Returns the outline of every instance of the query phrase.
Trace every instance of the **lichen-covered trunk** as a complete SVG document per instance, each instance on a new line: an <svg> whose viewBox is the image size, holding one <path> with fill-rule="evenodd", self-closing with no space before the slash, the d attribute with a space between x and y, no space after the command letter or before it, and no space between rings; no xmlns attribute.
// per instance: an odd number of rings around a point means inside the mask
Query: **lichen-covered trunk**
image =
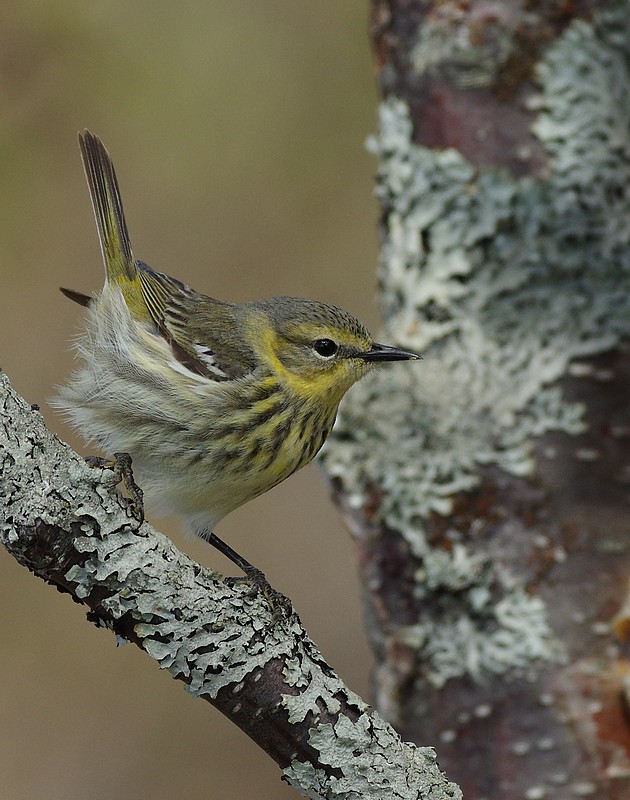
<svg viewBox="0 0 630 800"><path fill-rule="evenodd" d="M442 767L461 784L466 800L573 799L627 800L630 795L630 666L628 636L630 629L630 352L630 4L626 2L413 2L373 0L372 25L381 90L380 127L370 146L379 159L378 196L382 204L380 294L389 337L426 356L417 372L376 373L364 381L346 402L324 459L337 499L355 537L365 589L368 626L377 657L374 685L376 703L407 739L435 744Z"/></svg>

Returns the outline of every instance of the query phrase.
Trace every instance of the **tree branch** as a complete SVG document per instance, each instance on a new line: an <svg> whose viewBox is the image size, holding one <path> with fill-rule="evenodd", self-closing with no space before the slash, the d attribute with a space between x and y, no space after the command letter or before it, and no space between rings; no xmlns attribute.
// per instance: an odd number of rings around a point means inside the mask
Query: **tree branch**
<svg viewBox="0 0 630 800"><path fill-rule="evenodd" d="M213 704L264 749L282 767L285 779L309 798L422 798L428 800L456 800L462 793L441 774L432 748L417 748L401 741L391 727L345 686L323 659L294 614L275 623L263 597L252 597L246 586L229 587L217 573L207 570L178 551L170 541L146 523L139 525L104 471L89 468L79 456L46 429L42 417L14 392L5 374L0 374L0 540L21 565L91 609L88 617L112 628L118 635L136 644L175 678L184 682L190 693Z"/></svg>

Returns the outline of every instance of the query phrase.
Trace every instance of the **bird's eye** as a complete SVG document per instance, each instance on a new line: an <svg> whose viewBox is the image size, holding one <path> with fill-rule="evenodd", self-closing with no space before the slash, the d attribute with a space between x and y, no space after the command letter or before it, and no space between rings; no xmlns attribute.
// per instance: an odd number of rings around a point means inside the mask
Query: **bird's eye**
<svg viewBox="0 0 630 800"><path fill-rule="evenodd" d="M313 349L322 357L328 358L334 355L338 349L338 345L332 340L323 338L325 339L319 339L314 342Z"/></svg>

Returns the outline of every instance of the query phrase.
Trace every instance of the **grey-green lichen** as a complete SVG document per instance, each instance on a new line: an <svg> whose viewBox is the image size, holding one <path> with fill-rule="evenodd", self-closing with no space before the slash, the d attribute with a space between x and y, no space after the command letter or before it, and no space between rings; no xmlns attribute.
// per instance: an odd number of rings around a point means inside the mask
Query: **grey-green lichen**
<svg viewBox="0 0 630 800"><path fill-rule="evenodd" d="M399 741L394 744L388 743L386 724L375 715L364 715L356 724L341 716L335 724L322 725L310 732L309 742L318 751L320 763L332 767L329 771L295 760L283 773L290 784L299 787L304 796L317 800L324 797L334 800L393 800L409 796L409 787L418 787L416 797L421 800L461 800L462 794L457 786L445 782L436 762L435 751L431 748L413 747L408 743ZM339 750L346 749L345 757L340 765Z"/></svg>
<svg viewBox="0 0 630 800"><path fill-rule="evenodd" d="M398 631L397 638L404 644L422 652L426 658L426 677L429 683L439 688L449 680L466 674L480 681L491 675L503 674L508 666L513 674L527 671L533 662L548 661L552 658L561 659L562 651L560 644L553 644L554 639L548 623L545 605L539 597L529 595L521 588L506 592L497 602L491 602L489 594L471 591L468 608L460 606L436 622L428 619ZM470 613L477 607L476 614Z"/></svg>
<svg viewBox="0 0 630 800"><path fill-rule="evenodd" d="M504 10L501 4L496 5L494 22L489 19L484 20L485 31L492 25L492 35L475 35L475 26L470 22L471 11L466 4L451 3L433 9L433 13L424 21L418 33L418 40L411 55L411 60L418 73L428 73L438 67L446 70L452 83L462 88L483 87L495 81L500 70L514 51L514 13L508 9Z"/></svg>
<svg viewBox="0 0 630 800"><path fill-rule="evenodd" d="M531 439L548 431L580 432L584 425L581 408L565 399L555 384L566 373L570 361L616 347L630 332L630 16L627 2L616 2L597 14L593 22L575 21L547 51L538 70L539 93L531 105L536 115L533 129L549 158L545 177L516 179L502 170L477 170L455 150L436 151L414 145L407 104L393 96L380 106L380 130L368 143L380 162L377 193L386 214L379 287L389 339L425 354L423 363L395 365L371 374L349 394L323 458L327 473L341 480L350 505L361 508L378 486L384 493L377 512L385 526L401 533L424 564L418 592L426 592L446 574L467 572L482 588L489 579L466 546L435 556L425 537L426 519L433 513L449 515L454 494L476 487L481 465L496 465L512 475L526 476L532 472ZM519 608L532 623L530 639L519 648L511 614L504 618L498 605L495 620L478 614L471 602L418 633L435 681L466 672L480 675L520 667L527 659L551 659L557 651L542 608L532 606L515 587L505 587L504 605ZM494 585L505 585L506 575L493 576ZM480 637L494 630L482 647Z"/></svg>
<svg viewBox="0 0 630 800"><path fill-rule="evenodd" d="M336 674L325 670L315 670L308 664L297 658L286 659L283 675L286 685L301 690L297 693L285 693L282 699L284 708L288 711L288 718L290 723L303 722L310 713L316 718L324 710L333 716L341 711L341 696L347 705L361 713L369 713L369 707L360 697L343 685ZM311 655L316 662L322 658L317 651L312 651Z"/></svg>
<svg viewBox="0 0 630 800"><path fill-rule="evenodd" d="M73 549L85 555L83 564L71 566L64 577L75 584L75 594L84 600L113 578L122 585L101 602L101 608L115 620L132 613L136 621L134 631L146 652L175 677L185 678L187 690L194 696L204 695L214 699L223 688L239 683L274 657L285 657L290 646L290 634L301 630L296 617L285 618L280 625L269 627L268 608L258 616L246 611L256 600L247 597L247 587L240 593L218 580L215 574L199 567L178 551L170 540L144 527L134 531L122 508L117 519L111 515L112 500L102 505L88 503L77 511L86 518L85 536L76 536ZM91 472L83 464L76 471ZM217 620L216 624L208 628L208 620ZM212 634L216 636L210 646L208 637Z"/></svg>

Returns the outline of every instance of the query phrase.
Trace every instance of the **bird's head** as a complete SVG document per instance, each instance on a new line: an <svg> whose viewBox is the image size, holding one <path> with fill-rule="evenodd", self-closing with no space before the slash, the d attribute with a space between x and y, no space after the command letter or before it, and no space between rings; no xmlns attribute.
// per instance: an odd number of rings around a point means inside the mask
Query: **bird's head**
<svg viewBox="0 0 630 800"><path fill-rule="evenodd" d="M315 398L337 404L350 387L380 362L421 359L416 354L374 342L368 330L353 316L340 308L324 303L289 297L277 297L268 301L252 304L250 334L255 341L258 358L284 382L304 398Z"/></svg>

